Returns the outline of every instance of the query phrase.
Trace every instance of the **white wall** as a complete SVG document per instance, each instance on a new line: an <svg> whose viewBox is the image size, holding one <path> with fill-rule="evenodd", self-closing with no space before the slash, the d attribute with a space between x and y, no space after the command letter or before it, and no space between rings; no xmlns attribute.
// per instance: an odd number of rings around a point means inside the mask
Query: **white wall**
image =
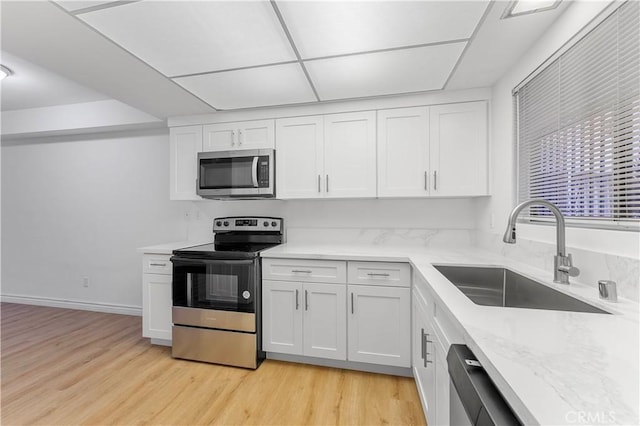
<svg viewBox="0 0 640 426"><path fill-rule="evenodd" d="M513 102L511 93L514 87L524 79L611 3L610 1L573 1L569 7L516 65L494 85L492 92L492 148L491 153L493 198L478 201L479 220L478 229L496 234L503 234L509 213L516 203L515 146L513 123ZM581 228L568 228L567 233L567 245L581 249L636 258L640 256L640 233L634 232L592 230ZM554 227L539 225L519 225L517 238L549 243L555 243Z"/></svg>
<svg viewBox="0 0 640 426"><path fill-rule="evenodd" d="M183 217L184 203L169 201L169 154L168 133L166 129L90 136L70 136L3 143L1 159L2 207L2 296L11 295L46 298L139 308L141 304L141 257L136 251L137 247L185 239L186 227ZM83 276L90 278L89 288L83 287Z"/></svg>

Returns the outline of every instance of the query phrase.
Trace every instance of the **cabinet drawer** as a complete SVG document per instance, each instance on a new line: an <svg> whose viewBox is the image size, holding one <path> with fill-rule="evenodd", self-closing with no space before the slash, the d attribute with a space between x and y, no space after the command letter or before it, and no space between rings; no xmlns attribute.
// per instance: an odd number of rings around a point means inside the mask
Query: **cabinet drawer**
<svg viewBox="0 0 640 426"><path fill-rule="evenodd" d="M345 283L346 283L346 261L335 261L296 259L267 259L262 260L262 266L263 279L305 282Z"/></svg>
<svg viewBox="0 0 640 426"><path fill-rule="evenodd" d="M143 272L146 273L162 274L171 275L172 273L172 264L170 260L171 255L153 254L143 254Z"/></svg>
<svg viewBox="0 0 640 426"><path fill-rule="evenodd" d="M384 286L405 287L410 287L411 281L411 274L410 265L405 263L362 262L348 262L348 283L353 284L380 285Z"/></svg>

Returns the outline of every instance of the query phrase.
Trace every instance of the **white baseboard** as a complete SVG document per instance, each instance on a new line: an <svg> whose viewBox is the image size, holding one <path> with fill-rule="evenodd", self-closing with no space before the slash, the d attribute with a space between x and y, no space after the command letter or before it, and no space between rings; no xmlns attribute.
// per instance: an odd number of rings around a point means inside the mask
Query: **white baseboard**
<svg viewBox="0 0 640 426"><path fill-rule="evenodd" d="M8 294L1 294L0 301L8 303L12 303L33 305L62 308L117 314L138 316L142 316L142 311L141 307L128 305L109 304L81 301L77 301L53 298Z"/></svg>

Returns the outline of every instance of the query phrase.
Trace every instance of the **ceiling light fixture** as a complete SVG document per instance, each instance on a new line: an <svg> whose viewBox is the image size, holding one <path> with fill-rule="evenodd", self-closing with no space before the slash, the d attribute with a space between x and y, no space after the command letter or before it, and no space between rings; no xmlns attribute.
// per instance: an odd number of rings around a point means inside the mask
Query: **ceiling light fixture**
<svg viewBox="0 0 640 426"><path fill-rule="evenodd" d="M13 74L13 72L8 68L2 65L0 65L0 80L2 80L7 77Z"/></svg>
<svg viewBox="0 0 640 426"><path fill-rule="evenodd" d="M562 0L515 0L510 2L501 17L503 19L550 10L557 8Z"/></svg>

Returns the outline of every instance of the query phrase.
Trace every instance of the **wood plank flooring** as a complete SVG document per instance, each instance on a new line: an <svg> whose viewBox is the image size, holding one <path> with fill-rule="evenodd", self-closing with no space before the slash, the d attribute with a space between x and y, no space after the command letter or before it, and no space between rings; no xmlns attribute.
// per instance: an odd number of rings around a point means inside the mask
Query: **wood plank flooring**
<svg viewBox="0 0 640 426"><path fill-rule="evenodd" d="M141 317L2 303L1 308L1 379L0 420L3 425L41 424L46 425L78 424L97 425L108 424L195 425L199 424L296 425L424 425L425 421L413 379L266 360L257 371L172 359L169 348L152 345L141 336Z"/></svg>

